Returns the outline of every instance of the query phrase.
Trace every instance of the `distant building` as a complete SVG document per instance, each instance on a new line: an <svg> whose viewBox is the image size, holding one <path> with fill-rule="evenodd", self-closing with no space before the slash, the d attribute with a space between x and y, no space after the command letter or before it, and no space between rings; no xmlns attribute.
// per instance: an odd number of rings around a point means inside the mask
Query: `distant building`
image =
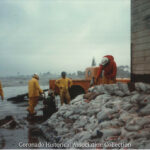
<svg viewBox="0 0 150 150"><path fill-rule="evenodd" d="M143 82L150 83L150 0L131 0L131 80L134 82Z"/></svg>

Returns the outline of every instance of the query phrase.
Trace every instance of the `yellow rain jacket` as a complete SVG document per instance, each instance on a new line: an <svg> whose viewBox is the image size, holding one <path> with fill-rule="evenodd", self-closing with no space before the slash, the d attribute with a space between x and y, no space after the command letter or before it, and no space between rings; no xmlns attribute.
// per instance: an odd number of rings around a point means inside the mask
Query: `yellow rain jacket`
<svg viewBox="0 0 150 150"><path fill-rule="evenodd" d="M67 91L69 87L70 88L72 85L72 80L68 78L63 79L65 78L61 78L55 81L57 82L55 83L58 88L59 88L60 92L60 93L64 91Z"/></svg>
<svg viewBox="0 0 150 150"><path fill-rule="evenodd" d="M39 93L43 93L43 91L40 87L37 79L33 78L29 81L28 86L28 90L29 98L33 97L37 97L41 94Z"/></svg>
<svg viewBox="0 0 150 150"><path fill-rule="evenodd" d="M1 80L0 83L0 95L3 101L4 95L2 87Z"/></svg>

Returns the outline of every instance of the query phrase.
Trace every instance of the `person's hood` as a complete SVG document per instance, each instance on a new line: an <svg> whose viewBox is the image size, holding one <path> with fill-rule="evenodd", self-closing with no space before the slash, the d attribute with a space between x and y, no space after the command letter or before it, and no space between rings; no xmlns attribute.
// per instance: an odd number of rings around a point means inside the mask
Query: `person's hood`
<svg viewBox="0 0 150 150"><path fill-rule="evenodd" d="M103 57L107 57L110 61L114 61L114 57L111 55L107 55Z"/></svg>

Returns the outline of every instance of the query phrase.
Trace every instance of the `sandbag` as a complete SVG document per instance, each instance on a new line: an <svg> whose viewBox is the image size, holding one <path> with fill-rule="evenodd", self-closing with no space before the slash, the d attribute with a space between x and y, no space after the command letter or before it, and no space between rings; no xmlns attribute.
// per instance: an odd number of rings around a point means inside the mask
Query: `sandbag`
<svg viewBox="0 0 150 150"><path fill-rule="evenodd" d="M141 94L140 97L139 104L143 106L149 104L150 104L150 95L145 94Z"/></svg>
<svg viewBox="0 0 150 150"><path fill-rule="evenodd" d="M94 92L89 92L85 94L84 94L83 98L85 99L89 99L90 96L94 94Z"/></svg>
<svg viewBox="0 0 150 150"><path fill-rule="evenodd" d="M142 115L150 115L150 104L147 105L140 110L139 114Z"/></svg>
<svg viewBox="0 0 150 150"><path fill-rule="evenodd" d="M82 95L78 95L75 99L71 100L71 104L74 104L79 102L83 100L84 94L80 94Z"/></svg>
<svg viewBox="0 0 150 150"><path fill-rule="evenodd" d="M122 126L125 124L123 122L116 119L114 119L110 121L105 121L101 123L99 127L101 128L99 129L111 128L112 127L117 128Z"/></svg>
<svg viewBox="0 0 150 150"><path fill-rule="evenodd" d="M107 93L111 94L110 95L114 93L114 88L113 84L105 84L103 85L105 90L106 91L107 91ZM105 93L106 93L106 92L105 92Z"/></svg>
<svg viewBox="0 0 150 150"><path fill-rule="evenodd" d="M121 134L121 130L119 128L115 129L114 128L110 128L108 129L104 129L100 131L103 133L103 138L102 136L103 139L114 136L120 136Z"/></svg>
<svg viewBox="0 0 150 150"><path fill-rule="evenodd" d="M111 116L114 112L115 114L115 110L106 108L107 109L103 109L105 110L100 112L97 114L97 117L98 121L103 120L111 120L112 119Z"/></svg>
<svg viewBox="0 0 150 150"><path fill-rule="evenodd" d="M126 95L130 95L130 92L127 84L125 83L117 82L119 83L117 83L120 90Z"/></svg>
<svg viewBox="0 0 150 150"><path fill-rule="evenodd" d="M140 99L140 94L138 93L136 94L131 96L130 101L130 103L133 103L131 104L135 103L139 103Z"/></svg>
<svg viewBox="0 0 150 150"><path fill-rule="evenodd" d="M121 104L120 102L120 108L126 111L128 111L134 106L130 103L126 102L122 102Z"/></svg>
<svg viewBox="0 0 150 150"><path fill-rule="evenodd" d="M139 82L135 83L135 89L140 92L150 93L150 84L142 83L143 82Z"/></svg>

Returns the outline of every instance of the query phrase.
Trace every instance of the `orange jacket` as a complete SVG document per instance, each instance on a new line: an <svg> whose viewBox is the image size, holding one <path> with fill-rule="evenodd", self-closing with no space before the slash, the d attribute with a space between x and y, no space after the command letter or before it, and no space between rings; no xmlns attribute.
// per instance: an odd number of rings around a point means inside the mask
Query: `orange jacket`
<svg viewBox="0 0 150 150"><path fill-rule="evenodd" d="M109 63L105 66L100 65L97 75L97 80L99 78L102 72L103 69L104 71L104 76L109 79L113 79L116 78L117 71L116 62L114 61L114 57L110 55L107 55L103 57L107 57L109 59Z"/></svg>

